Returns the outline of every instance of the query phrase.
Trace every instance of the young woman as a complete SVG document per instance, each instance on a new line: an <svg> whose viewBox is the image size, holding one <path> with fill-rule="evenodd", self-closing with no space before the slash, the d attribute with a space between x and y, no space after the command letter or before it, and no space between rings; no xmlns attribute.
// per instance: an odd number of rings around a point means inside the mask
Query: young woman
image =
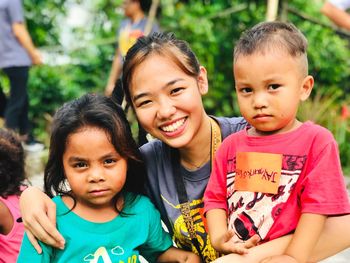
<svg viewBox="0 0 350 263"><path fill-rule="evenodd" d="M172 34L154 34L149 37L142 37L137 42L127 53L123 68L123 86L126 98L132 106L140 123L148 133L157 139L146 144L141 149L147 168L147 193L161 214L162 219L168 228L177 246L200 254L204 262L210 262L219 256L210 244L206 229L203 211L203 194L209 178L213 156L221 140L231 134L244 128L246 124L245 120L241 118L223 118L211 117L206 114L202 101L202 96L208 92L208 83L206 69L202 67L186 42L175 38ZM22 214L30 239L39 252L41 250L34 236L46 243L63 247L65 242L55 228L55 210L51 200L36 188L30 188L23 193L21 199ZM350 245L350 216L328 219L324 231L314 254L316 261L336 253ZM262 255L266 257L275 253L282 253L290 240L290 235L268 243L251 248L254 243L245 243L246 249L251 247L249 255ZM335 242L328 244L328 239Z"/></svg>

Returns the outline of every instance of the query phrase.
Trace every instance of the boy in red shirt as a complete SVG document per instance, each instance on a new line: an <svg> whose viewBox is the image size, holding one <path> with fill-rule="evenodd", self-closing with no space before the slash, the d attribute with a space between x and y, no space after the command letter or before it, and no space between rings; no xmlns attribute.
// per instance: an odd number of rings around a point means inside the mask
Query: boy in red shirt
<svg viewBox="0 0 350 263"><path fill-rule="evenodd" d="M214 248L223 253L232 253L244 254L248 252L247 248L258 241L265 242L293 233L294 234L283 255L278 255L263 262L306 262L316 244L322 231L327 216L350 213L350 206L341 169L336 141L328 130L310 122L301 123L296 117L299 103L309 98L314 82L313 77L308 74L307 41L300 31L291 24L279 22L265 22L257 25L243 35L236 46L234 53L234 72L237 97L241 113L250 125L244 130L228 137L218 151L210 180L204 198L210 238ZM224 262L222 257L219 262Z"/></svg>

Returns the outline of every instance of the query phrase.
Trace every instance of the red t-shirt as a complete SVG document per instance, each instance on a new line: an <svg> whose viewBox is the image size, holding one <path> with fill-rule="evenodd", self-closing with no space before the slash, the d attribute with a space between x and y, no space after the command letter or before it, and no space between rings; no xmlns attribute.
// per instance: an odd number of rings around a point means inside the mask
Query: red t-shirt
<svg viewBox="0 0 350 263"><path fill-rule="evenodd" d="M294 231L298 223L301 213L311 213L327 215L337 215L350 213L349 200L342 173L337 145L331 133L327 129L307 121L299 128L289 133L258 137L247 135L247 130L241 131L226 138L217 153L211 176L204 196L205 212L212 209L223 209L227 211L229 229L234 229L238 238L245 240L255 234L259 234L262 240L266 241L280 237ZM271 188L264 186L272 184Z"/></svg>

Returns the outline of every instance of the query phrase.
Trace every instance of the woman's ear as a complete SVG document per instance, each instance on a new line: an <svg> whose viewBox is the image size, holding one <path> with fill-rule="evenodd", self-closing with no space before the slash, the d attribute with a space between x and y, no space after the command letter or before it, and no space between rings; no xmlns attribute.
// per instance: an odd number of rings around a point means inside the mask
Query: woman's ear
<svg viewBox="0 0 350 263"><path fill-rule="evenodd" d="M202 94L200 95L205 95L208 91L208 82L207 73L206 69L202 66L200 66L200 70L199 74L197 78L197 81L200 93Z"/></svg>
<svg viewBox="0 0 350 263"><path fill-rule="evenodd" d="M303 101L307 100L310 95L314 85L314 80L312 76L308 75L309 76L305 77L302 83L301 89L300 100Z"/></svg>

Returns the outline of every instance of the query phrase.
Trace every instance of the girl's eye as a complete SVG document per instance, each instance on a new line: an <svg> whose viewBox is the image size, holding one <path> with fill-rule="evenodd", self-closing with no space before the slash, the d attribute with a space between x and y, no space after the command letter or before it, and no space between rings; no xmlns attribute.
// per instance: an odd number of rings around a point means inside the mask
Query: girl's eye
<svg viewBox="0 0 350 263"><path fill-rule="evenodd" d="M277 84L272 84L268 86L269 91L270 90L274 90L278 89L281 85Z"/></svg>
<svg viewBox="0 0 350 263"><path fill-rule="evenodd" d="M78 163L74 163L73 166L75 168L83 168L87 167L87 164L84 162L76 162Z"/></svg>
<svg viewBox="0 0 350 263"><path fill-rule="evenodd" d="M107 159L103 162L107 165L113 164L117 162L117 160L115 159L109 158L111 159Z"/></svg>
<svg viewBox="0 0 350 263"><path fill-rule="evenodd" d="M178 88L176 88L172 89L170 93L174 95L179 93L185 88L180 87Z"/></svg>

